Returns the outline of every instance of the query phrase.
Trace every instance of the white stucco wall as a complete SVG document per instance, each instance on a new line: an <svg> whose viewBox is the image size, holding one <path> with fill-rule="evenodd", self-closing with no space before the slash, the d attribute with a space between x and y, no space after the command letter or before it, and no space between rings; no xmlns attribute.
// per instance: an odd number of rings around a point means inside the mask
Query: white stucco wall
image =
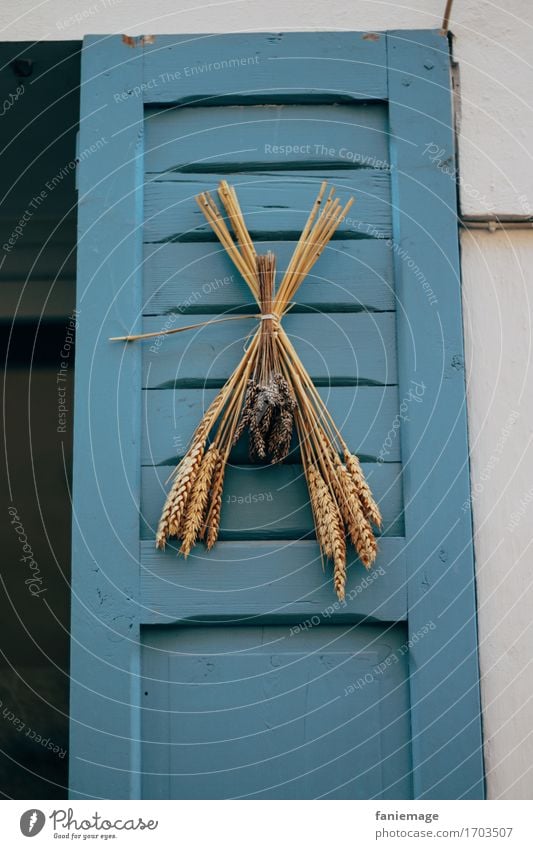
<svg viewBox="0 0 533 849"><path fill-rule="evenodd" d="M469 424L478 603L478 619L487 784L490 798L532 799L533 790L533 578L531 566L533 562L533 407L532 392L533 232L474 232L462 235L462 265Z"/></svg>
<svg viewBox="0 0 533 849"><path fill-rule="evenodd" d="M479 231L462 235L468 399L478 595L483 706L488 788L490 798L533 798L533 730L532 726L533 676L530 665L533 656L531 519L533 515L533 452L530 445L533 426L533 394L531 390L531 303L533 299L533 231L491 234ZM460 62L461 108L459 143L461 213L469 217L524 216L533 214L533 169L531 160L533 68L533 6L529 0L514 0L504 6L487 0L456 0L451 22L455 57ZM0 40L78 39L88 32L137 34L310 29L384 30L398 28L439 28L446 0L413 0L403 3L380 0L252 0L194 3L177 0L63 0L4 0Z"/></svg>

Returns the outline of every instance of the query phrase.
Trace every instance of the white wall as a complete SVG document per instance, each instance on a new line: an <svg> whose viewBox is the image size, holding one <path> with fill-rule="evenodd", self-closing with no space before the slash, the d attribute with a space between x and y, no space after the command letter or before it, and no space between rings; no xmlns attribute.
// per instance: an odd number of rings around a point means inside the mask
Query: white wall
<svg viewBox="0 0 533 849"><path fill-rule="evenodd" d="M532 326L533 310L533 232L463 233L462 242L463 292L472 483L478 601L478 617L485 746L488 790L491 798L531 799L533 795L533 580L532 572L533 470Z"/></svg>
<svg viewBox="0 0 533 849"><path fill-rule="evenodd" d="M491 798L533 798L532 670L533 646L530 531L533 514L533 455L531 444L533 417L533 393L531 389L531 301L533 297L533 231L493 234L477 231L462 236L469 417L478 587L480 650L488 790ZM530 0L513 0L504 7L489 0L456 0L451 26L455 36L454 53L460 64L461 110L459 145L462 214L473 217L531 215L533 211L533 169L531 161L533 68L533 7ZM43 0L3 0L3 27L0 40L77 39L90 32L140 34L261 30L439 28L446 0L411 0L405 3L370 0L247 0L203 4L178 0Z"/></svg>

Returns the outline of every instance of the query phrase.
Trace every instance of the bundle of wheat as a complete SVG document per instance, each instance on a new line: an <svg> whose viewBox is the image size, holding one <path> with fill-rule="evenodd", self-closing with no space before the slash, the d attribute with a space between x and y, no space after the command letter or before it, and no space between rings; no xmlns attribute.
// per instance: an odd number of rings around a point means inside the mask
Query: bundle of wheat
<svg viewBox="0 0 533 849"><path fill-rule="evenodd" d="M204 540L208 550L215 544L219 532L225 468L232 448L244 432L248 430L251 459L279 463L288 455L294 427L297 433L321 555L333 563L334 586L339 599L345 599L347 536L364 565L369 568L375 560L377 548L372 526L381 527L381 516L356 456L351 453L282 326L282 319L291 307L295 293L331 238L354 200L349 200L343 209L332 188L324 201L327 183L322 184L296 248L277 290L275 286L276 268L274 254L257 255L245 222L234 188L223 181L219 184L218 195L232 230L209 193L202 193L197 200L207 220L248 285L259 308L259 325L238 366L210 405L195 432L187 452L175 470L156 534L156 546L163 549L170 536L181 540L180 552L186 557L197 541ZM244 316L232 316L189 327L226 320L237 320ZM133 340L161 334L142 334L121 339ZM186 327L162 332L172 333L190 329Z"/></svg>

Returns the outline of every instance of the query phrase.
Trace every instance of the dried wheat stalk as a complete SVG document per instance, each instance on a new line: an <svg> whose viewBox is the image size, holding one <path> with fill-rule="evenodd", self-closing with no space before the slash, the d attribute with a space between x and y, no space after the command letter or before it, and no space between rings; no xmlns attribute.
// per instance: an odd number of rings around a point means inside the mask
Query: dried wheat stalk
<svg viewBox="0 0 533 849"><path fill-rule="evenodd" d="M180 551L186 558L198 540L203 540L209 550L215 543L219 534L225 469L232 447L248 431L251 459L279 463L288 455L294 427L297 432L303 466L308 486L318 544L323 558L332 562L334 588L340 600L345 598L347 552L346 539L350 540L362 563L369 569L375 559L378 549L371 525L381 528L381 514L366 481L357 456L350 451L282 326L282 319L291 307L295 293L331 238L354 199L343 207L324 181L321 186L293 255L276 291L276 267L274 254L257 255L244 219L234 187L221 180L217 193L226 217L208 192L199 195L197 201L207 220L248 285L259 309L259 325L239 365L207 410L194 435L188 450L175 470L156 534L156 546L163 549L170 536L181 540ZM141 334L127 339L144 338L150 334ZM226 320L237 320L245 316L231 316ZM171 332L180 332L186 328L174 328Z"/></svg>

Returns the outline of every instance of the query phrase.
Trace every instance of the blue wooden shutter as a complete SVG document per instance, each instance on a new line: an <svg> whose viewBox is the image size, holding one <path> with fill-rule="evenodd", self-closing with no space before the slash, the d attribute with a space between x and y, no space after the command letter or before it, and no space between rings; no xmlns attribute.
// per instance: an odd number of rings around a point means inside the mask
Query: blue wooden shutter
<svg viewBox="0 0 533 849"><path fill-rule="evenodd" d="M481 798L483 783L458 252L448 44L434 31L381 34L347 33L157 37L152 45L128 47L116 36L86 38L83 54L80 146L78 271L72 608L71 791L73 798ZM220 543L208 555L199 547L187 561L154 550L154 528L165 494L165 481L207 404L238 360L254 321L231 323L137 345L110 344L108 337L193 323L195 317L250 309L246 287L203 221L193 197L199 190L214 189L222 174L236 185L253 237L286 263L320 181L327 177L341 195L355 194L357 203L299 293L299 302L284 322L351 446L361 457L386 519L377 564L369 575L353 557L346 604L336 604L329 572L322 573L305 489L297 463L257 470L239 452L226 480Z"/></svg>

